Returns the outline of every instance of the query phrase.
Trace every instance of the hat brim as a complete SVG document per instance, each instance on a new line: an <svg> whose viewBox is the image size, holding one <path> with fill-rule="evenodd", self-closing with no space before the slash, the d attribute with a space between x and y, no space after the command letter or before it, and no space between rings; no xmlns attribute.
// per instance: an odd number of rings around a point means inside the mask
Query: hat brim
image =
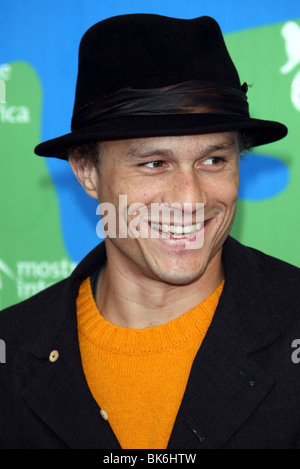
<svg viewBox="0 0 300 469"><path fill-rule="evenodd" d="M40 156L54 157L62 159L68 159L68 149L73 146L94 141L102 141L149 137L190 135L229 131L241 131L249 137L253 147L273 142L281 139L287 135L287 130L286 126L278 122L244 117L242 116L222 114L175 114L170 115L150 115L132 116L124 118L114 119L109 119L96 125L87 127L41 143L34 148L35 153Z"/></svg>

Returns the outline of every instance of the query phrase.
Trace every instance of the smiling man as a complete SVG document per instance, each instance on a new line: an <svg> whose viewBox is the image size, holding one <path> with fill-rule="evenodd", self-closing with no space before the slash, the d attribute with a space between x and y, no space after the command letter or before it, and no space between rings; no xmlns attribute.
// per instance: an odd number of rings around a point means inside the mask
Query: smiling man
<svg viewBox="0 0 300 469"><path fill-rule="evenodd" d="M242 150L283 138L288 130L283 124L249 117L246 83L242 84L226 48L219 26L211 17L184 20L153 15L135 14L106 19L90 28L81 41L75 102L70 133L38 145L35 150L38 155L66 159L86 192L98 202L106 238L77 267L69 278L0 314L1 337L7 346L7 363L0 367L0 448L198 449L207 448L300 448L300 376L294 350L300 325L299 312L300 272L297 268L240 244L229 236L235 216L239 185L239 161Z"/></svg>

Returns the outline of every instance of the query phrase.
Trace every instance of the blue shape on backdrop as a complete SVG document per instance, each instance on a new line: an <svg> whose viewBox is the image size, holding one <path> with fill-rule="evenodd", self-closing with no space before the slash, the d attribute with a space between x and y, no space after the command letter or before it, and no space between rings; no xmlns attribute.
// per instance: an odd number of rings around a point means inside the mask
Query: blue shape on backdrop
<svg viewBox="0 0 300 469"><path fill-rule="evenodd" d="M240 167L240 183L239 198L243 200L252 201L260 201L272 197L274 197L284 191L289 183L290 175L289 169L285 163L279 159L271 156L256 154L251 154L246 158L241 160Z"/></svg>

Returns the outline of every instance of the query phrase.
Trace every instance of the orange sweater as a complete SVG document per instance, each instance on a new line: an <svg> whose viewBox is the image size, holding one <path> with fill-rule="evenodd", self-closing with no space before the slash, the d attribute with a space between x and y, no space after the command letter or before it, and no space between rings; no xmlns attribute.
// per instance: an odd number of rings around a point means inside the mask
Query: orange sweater
<svg viewBox="0 0 300 469"><path fill-rule="evenodd" d="M77 313L79 342L85 376L92 394L101 409L106 411L109 423L123 449L166 449L186 386L193 361L210 324L221 294L224 282L201 304L178 318L162 325L143 329L130 329L111 324L102 317L94 302L89 277L81 285L77 301Z"/></svg>

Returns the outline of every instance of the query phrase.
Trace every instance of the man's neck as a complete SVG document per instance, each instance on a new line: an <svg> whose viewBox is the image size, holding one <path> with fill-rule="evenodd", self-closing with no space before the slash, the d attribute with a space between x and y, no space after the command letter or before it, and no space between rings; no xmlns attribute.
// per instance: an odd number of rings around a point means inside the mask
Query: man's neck
<svg viewBox="0 0 300 469"><path fill-rule="evenodd" d="M98 280L96 299L97 305L103 317L113 324L123 327L141 329L163 324L180 316L195 307L207 298L218 286L224 278L221 260L221 249L210 262L202 275L195 281L185 285L172 285L127 268L125 266L108 261L106 266L102 271Z"/></svg>

